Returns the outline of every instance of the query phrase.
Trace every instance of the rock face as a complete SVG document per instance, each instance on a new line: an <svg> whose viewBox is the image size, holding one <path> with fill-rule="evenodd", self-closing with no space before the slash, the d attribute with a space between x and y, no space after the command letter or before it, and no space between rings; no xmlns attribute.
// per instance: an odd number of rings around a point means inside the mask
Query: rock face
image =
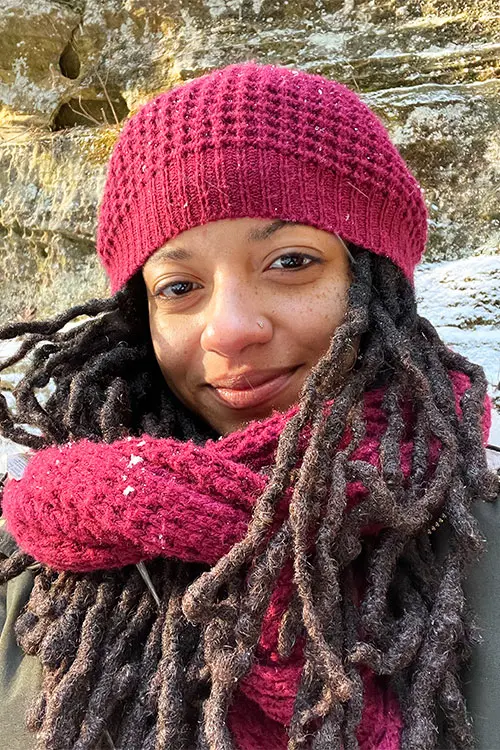
<svg viewBox="0 0 500 750"><path fill-rule="evenodd" d="M404 0L155 0L2 0L0 7L0 324L7 320L50 314L75 302L106 293L106 282L94 256L96 214L110 152L125 118L156 93L220 65L251 59L288 65L336 78L357 91L385 122L395 142L425 190L430 217L429 258L448 259L498 251L500 236L500 215L496 190L500 180L500 129L499 116L500 25L496 0L447 0Z"/></svg>
<svg viewBox="0 0 500 750"><path fill-rule="evenodd" d="M500 264L496 256L485 255L475 257L472 263L468 258L455 260L421 264L415 275L415 291L420 314L430 320L446 345L483 367L489 386L489 390L495 410L491 441L500 447Z"/></svg>

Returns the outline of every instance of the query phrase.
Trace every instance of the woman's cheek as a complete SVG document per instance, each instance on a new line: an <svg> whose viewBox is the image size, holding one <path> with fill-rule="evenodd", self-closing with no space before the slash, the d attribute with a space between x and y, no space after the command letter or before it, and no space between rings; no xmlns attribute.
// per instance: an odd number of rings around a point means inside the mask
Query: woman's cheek
<svg viewBox="0 0 500 750"><path fill-rule="evenodd" d="M151 319L150 324L151 333L154 351L157 359L162 369L176 370L188 359L190 346L190 337L186 326L181 327L177 325L171 320L166 320L160 316L156 316Z"/></svg>

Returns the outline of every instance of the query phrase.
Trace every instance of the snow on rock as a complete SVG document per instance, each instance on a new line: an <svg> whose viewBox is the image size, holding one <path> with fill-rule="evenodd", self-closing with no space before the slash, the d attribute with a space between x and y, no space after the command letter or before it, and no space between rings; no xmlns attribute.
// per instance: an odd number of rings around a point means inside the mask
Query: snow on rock
<svg viewBox="0 0 500 750"><path fill-rule="evenodd" d="M423 264L417 270L415 280L416 295L420 314L429 319L447 345L483 367L489 384L489 391L496 407L494 414L490 441L500 446L500 255L480 255L457 260Z"/></svg>

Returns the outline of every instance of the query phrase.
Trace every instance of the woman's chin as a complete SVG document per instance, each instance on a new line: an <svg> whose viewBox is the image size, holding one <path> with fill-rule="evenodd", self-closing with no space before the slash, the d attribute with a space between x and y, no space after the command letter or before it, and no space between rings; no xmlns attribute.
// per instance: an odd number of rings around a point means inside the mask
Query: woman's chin
<svg viewBox="0 0 500 750"><path fill-rule="evenodd" d="M227 410L228 414L221 414L221 409L217 412L214 411L210 416L205 418L220 434L224 435L244 429L251 422L263 420L271 416L276 412L287 412L299 399L298 393L295 398L282 400L249 410Z"/></svg>
<svg viewBox="0 0 500 750"><path fill-rule="evenodd" d="M299 401L301 388L308 372L307 368L303 366L298 366L278 393L272 395L261 403L247 408L242 407L242 399L234 398L235 403L233 407L229 399L223 398L213 389L204 388L199 395L202 399L197 403L191 403L190 408L195 411L219 433L225 435L242 429L250 423L254 421L266 419L276 412L286 412Z"/></svg>

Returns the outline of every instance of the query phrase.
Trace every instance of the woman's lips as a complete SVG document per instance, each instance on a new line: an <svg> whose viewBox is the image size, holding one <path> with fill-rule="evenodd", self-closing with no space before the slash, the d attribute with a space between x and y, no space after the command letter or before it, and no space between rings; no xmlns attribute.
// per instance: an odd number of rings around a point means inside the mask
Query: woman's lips
<svg viewBox="0 0 500 750"><path fill-rule="evenodd" d="M298 368L294 368L272 377L259 385L235 388L209 386L216 396L216 397L226 405L234 409L244 409L253 408L261 405L275 397L286 388Z"/></svg>

